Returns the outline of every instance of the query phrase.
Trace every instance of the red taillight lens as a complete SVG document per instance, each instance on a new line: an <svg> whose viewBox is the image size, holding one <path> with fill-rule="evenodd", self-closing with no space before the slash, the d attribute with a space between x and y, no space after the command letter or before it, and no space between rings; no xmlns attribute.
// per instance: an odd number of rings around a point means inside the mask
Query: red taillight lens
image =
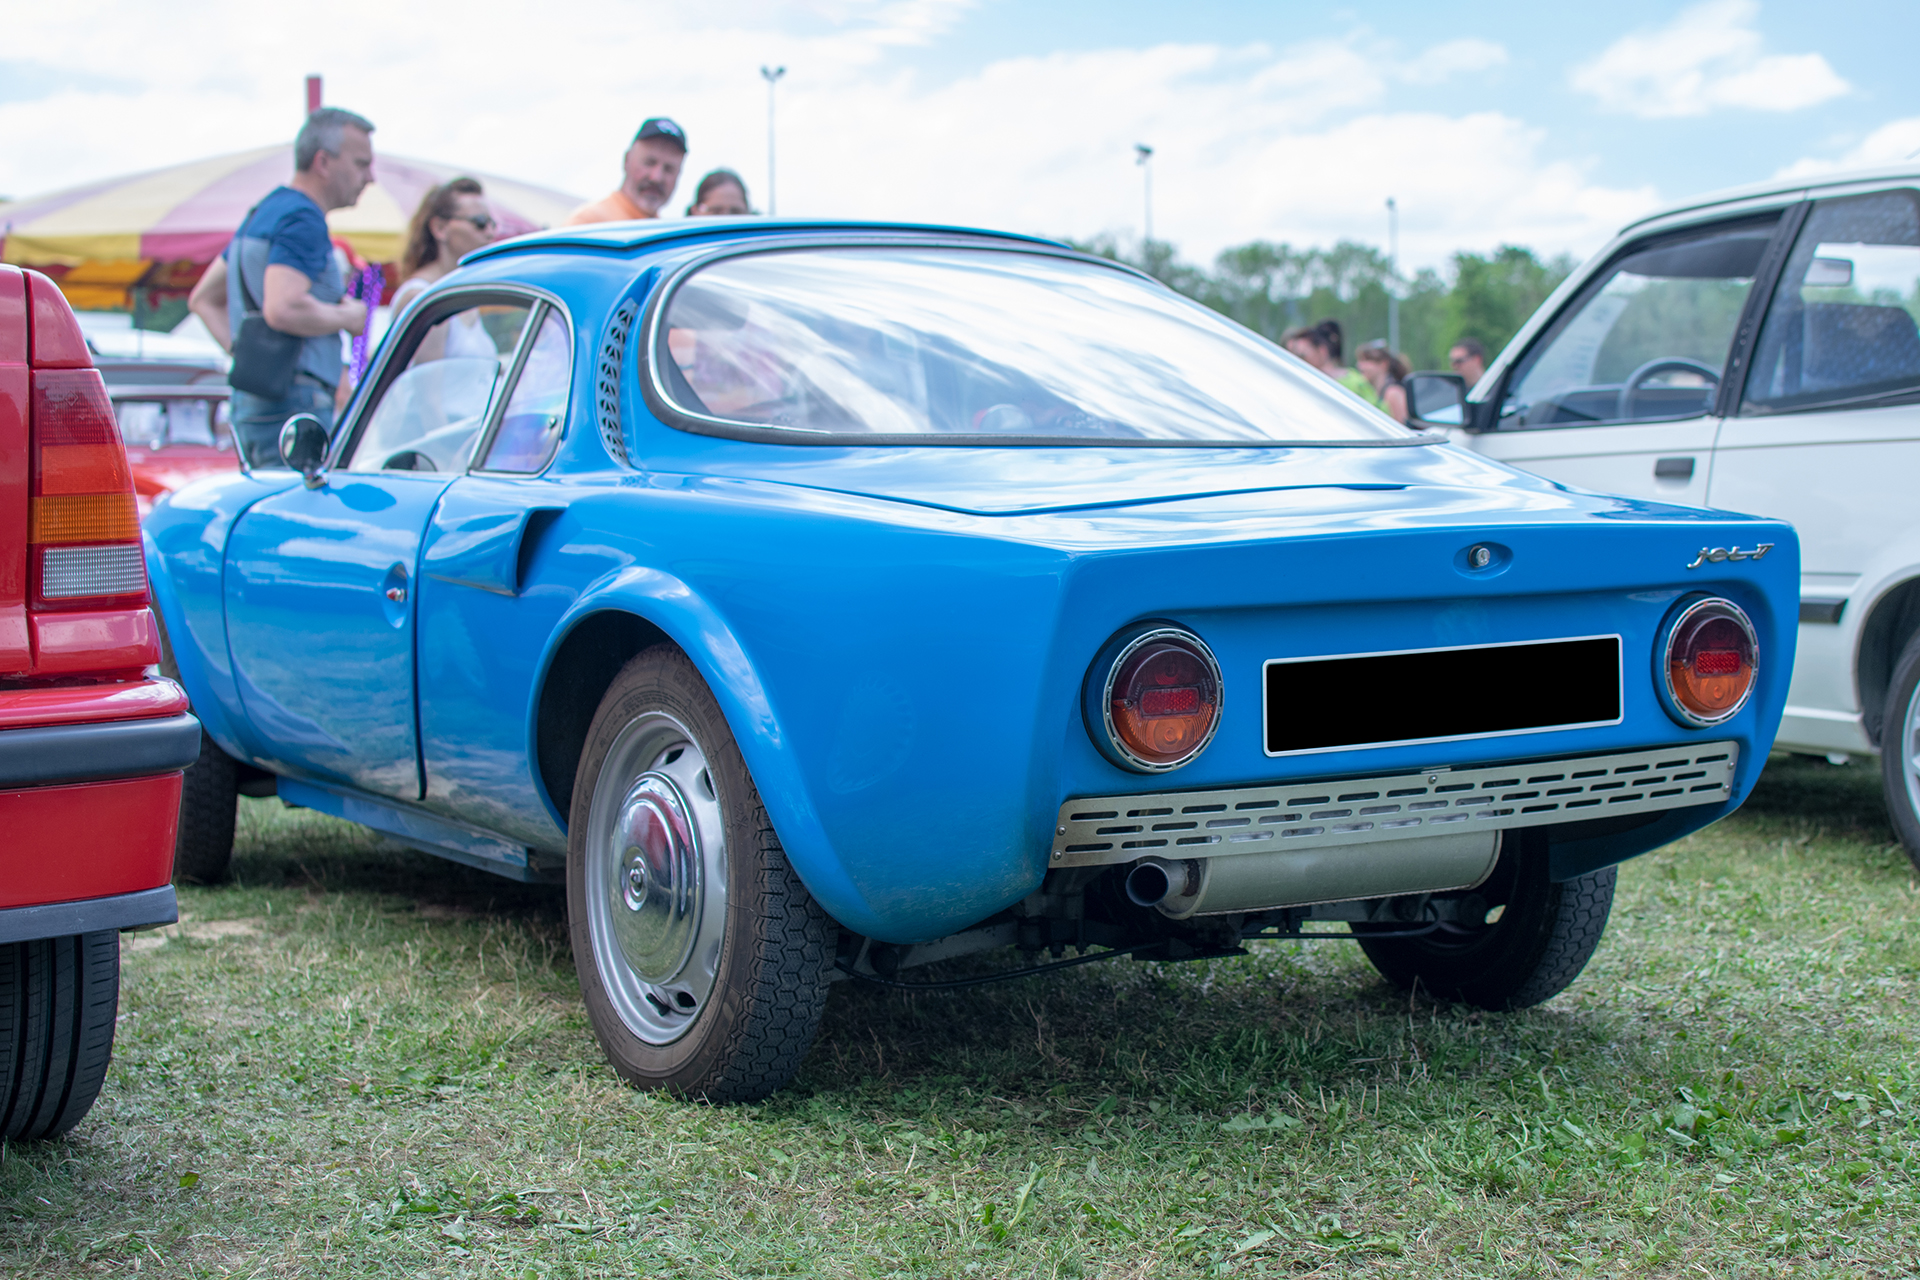
<svg viewBox="0 0 1920 1280"><path fill-rule="evenodd" d="M1663 665L1665 688L1671 708L1681 722L1698 728L1722 723L1739 712L1753 690L1757 669L1757 639L1749 617L1732 601L1711 597L1694 601L1680 611L1668 628Z"/></svg>
<svg viewBox="0 0 1920 1280"><path fill-rule="evenodd" d="M96 369L36 370L32 376L33 463L28 535L37 607L96 607L112 601L145 604L146 584L138 520L130 471L105 387Z"/></svg>
<svg viewBox="0 0 1920 1280"><path fill-rule="evenodd" d="M1216 729L1221 702L1221 683L1218 666L1200 638L1182 630L1164 628L1148 632L1121 648L1106 676L1104 703L1106 725L1113 747L1128 766L1150 771L1164 771L1188 762L1206 746Z"/></svg>

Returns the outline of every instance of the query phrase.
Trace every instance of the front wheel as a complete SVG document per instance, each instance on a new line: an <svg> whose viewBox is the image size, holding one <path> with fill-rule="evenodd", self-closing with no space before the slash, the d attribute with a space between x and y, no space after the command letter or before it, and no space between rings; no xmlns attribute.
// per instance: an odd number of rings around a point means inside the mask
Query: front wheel
<svg viewBox="0 0 1920 1280"><path fill-rule="evenodd" d="M1497 1010L1521 1009L1547 1001L1570 985L1588 963L1603 934L1615 890L1616 868L1609 866L1570 881L1556 883L1548 880L1545 841L1527 841L1510 832L1492 876L1476 892L1497 916L1492 924L1444 923L1430 935L1408 938L1359 939L1363 952L1386 979L1405 989L1419 988L1434 997Z"/></svg>
<svg viewBox="0 0 1920 1280"><path fill-rule="evenodd" d="M1885 794L1890 820L1915 867L1920 870L1920 633L1907 644L1893 671L1884 718L1881 756Z"/></svg>
<svg viewBox="0 0 1920 1280"><path fill-rule="evenodd" d="M609 1061L629 1082L720 1103L764 1098L792 1079L817 1030L827 993L834 927L790 867L724 717L693 663L669 644L639 654L615 678L596 714L579 764L570 815L567 893L572 948L589 1017Z"/></svg>

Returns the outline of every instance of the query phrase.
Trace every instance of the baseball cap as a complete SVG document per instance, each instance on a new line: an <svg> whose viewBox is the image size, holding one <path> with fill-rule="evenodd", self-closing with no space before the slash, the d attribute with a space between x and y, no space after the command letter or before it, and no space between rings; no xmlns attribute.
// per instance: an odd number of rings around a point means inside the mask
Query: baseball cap
<svg viewBox="0 0 1920 1280"><path fill-rule="evenodd" d="M678 145L683 151L687 149L687 143L684 131L675 121L664 117L653 117L645 120L633 140L637 141L653 138L664 138Z"/></svg>

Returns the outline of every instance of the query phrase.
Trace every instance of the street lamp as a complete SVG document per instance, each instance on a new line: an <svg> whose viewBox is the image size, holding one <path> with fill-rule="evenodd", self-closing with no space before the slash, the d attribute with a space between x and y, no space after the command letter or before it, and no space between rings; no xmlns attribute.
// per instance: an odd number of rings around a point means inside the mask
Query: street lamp
<svg viewBox="0 0 1920 1280"><path fill-rule="evenodd" d="M1391 351L1398 352L1400 348L1398 282L1397 261L1398 231L1397 200L1391 196L1386 199L1389 227L1388 346Z"/></svg>
<svg viewBox="0 0 1920 1280"><path fill-rule="evenodd" d="M1153 148L1145 144L1135 143L1136 164L1143 169L1144 201L1144 233L1143 247L1152 242L1152 206L1151 159L1154 153Z"/></svg>
<svg viewBox="0 0 1920 1280"><path fill-rule="evenodd" d="M768 138L767 161L768 171L767 188L768 216L777 216L777 206L775 188L775 88L777 81L786 74L785 66L773 67L763 65L759 72L768 84Z"/></svg>

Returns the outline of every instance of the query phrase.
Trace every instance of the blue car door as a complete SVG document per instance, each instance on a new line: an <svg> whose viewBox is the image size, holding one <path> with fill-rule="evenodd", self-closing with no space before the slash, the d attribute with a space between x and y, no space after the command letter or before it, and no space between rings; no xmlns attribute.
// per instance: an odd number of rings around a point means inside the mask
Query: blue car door
<svg viewBox="0 0 1920 1280"><path fill-rule="evenodd" d="M416 603L421 538L447 485L464 469L485 432L532 304L454 296L420 313L399 340L347 432L339 463L313 487L297 486L256 503L237 522L228 542L224 585L230 648L241 698L257 743L275 769L411 801L422 795L416 694Z"/></svg>

